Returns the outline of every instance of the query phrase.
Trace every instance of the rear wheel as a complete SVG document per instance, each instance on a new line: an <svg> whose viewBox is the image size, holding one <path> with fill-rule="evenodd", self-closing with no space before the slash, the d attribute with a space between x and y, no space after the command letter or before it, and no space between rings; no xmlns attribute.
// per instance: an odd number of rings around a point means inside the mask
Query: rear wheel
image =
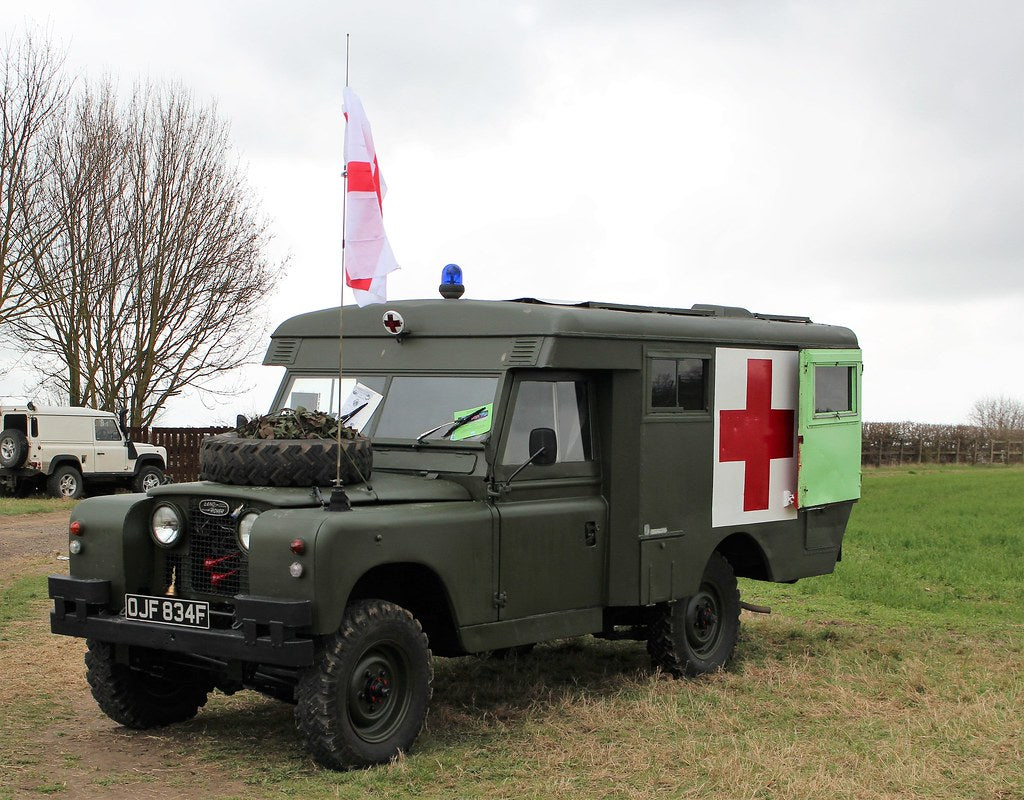
<svg viewBox="0 0 1024 800"><path fill-rule="evenodd" d="M190 720L206 702L212 687L211 683L199 676L188 675L174 676L164 675L158 676L138 671L115 660L113 646L105 642L87 640L88 649L85 658L88 680L95 700L106 715L123 726L136 729L147 729Z"/></svg>
<svg viewBox="0 0 1024 800"><path fill-rule="evenodd" d="M11 469L21 467L27 458L28 450L28 441L25 433L16 429L8 429L0 432L0 467Z"/></svg>
<svg viewBox="0 0 1024 800"><path fill-rule="evenodd" d="M651 623L647 646L653 665L676 677L700 675L724 668L734 651L739 629L739 593L734 572L726 559L716 552L711 557L705 569L699 589L694 595L660 606L657 610L657 618Z"/></svg>
<svg viewBox="0 0 1024 800"><path fill-rule="evenodd" d="M50 496L63 499L76 499L81 497L83 493L83 479L79 470L71 466L60 466L49 477L47 481L47 489Z"/></svg>
<svg viewBox="0 0 1024 800"><path fill-rule="evenodd" d="M296 725L314 759L323 766L334 769L346 769L387 762L411 747L423 725L431 692L432 675L431 655L425 634L410 612L392 603L379 600L365 600L347 609L338 633L325 638L314 665L300 676L297 692Z"/></svg>

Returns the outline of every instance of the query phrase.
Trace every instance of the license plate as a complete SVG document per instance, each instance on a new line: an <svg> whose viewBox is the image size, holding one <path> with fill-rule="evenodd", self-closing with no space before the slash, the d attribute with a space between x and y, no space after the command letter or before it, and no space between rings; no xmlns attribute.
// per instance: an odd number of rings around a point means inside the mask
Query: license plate
<svg viewBox="0 0 1024 800"><path fill-rule="evenodd" d="M209 602L165 597L158 597L134 594L125 594L125 617L129 619L162 624L209 629Z"/></svg>

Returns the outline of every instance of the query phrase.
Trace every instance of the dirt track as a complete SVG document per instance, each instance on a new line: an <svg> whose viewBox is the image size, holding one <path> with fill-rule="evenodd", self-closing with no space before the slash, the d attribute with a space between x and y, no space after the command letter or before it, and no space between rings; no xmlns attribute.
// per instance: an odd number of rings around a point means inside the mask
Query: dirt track
<svg viewBox="0 0 1024 800"><path fill-rule="evenodd" d="M47 556L67 555L67 525L70 512L61 510L47 513L0 517L0 565L6 565L18 559Z"/></svg>
<svg viewBox="0 0 1024 800"><path fill-rule="evenodd" d="M172 730L129 731L102 715L92 698L85 677L83 640L49 634L47 604L40 603L38 615L11 623L0 639L0 674L6 678L0 685L0 736L9 741L11 763L0 757L0 798L39 797L50 793L62 798L156 800L186 797L210 798L255 796L250 788L183 750L181 736ZM0 590L21 578L66 572L67 534L68 511L0 517ZM38 715L51 721L40 725L37 717L6 710L39 707Z"/></svg>

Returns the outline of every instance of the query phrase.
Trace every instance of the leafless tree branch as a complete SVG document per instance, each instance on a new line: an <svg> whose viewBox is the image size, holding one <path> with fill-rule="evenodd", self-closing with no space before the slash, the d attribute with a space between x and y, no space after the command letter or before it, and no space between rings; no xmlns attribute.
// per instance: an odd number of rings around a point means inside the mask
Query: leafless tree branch
<svg viewBox="0 0 1024 800"><path fill-rule="evenodd" d="M264 253L269 240L268 224L253 201L241 169L230 157L229 130L212 109L199 106L181 86L141 84L122 108L109 81L83 90L63 126L50 137L47 150L51 172L41 196L57 217L56 234L34 260L32 280L40 295L40 307L11 324L41 358L37 368L75 404L128 408L131 425L149 425L169 399L188 387L203 389L205 383L254 359L264 325L255 314L280 276L284 265L270 263Z"/></svg>
<svg viewBox="0 0 1024 800"><path fill-rule="evenodd" d="M44 140L50 127L58 120L67 100L70 84L62 75L64 54L56 49L45 32L29 31L17 38L9 38L0 52L0 115L2 122L0 133L0 324L29 313L37 302L34 287L25 280L31 277L33 255L46 247L53 233L54 220L39 197L47 178L48 163L42 153Z"/></svg>

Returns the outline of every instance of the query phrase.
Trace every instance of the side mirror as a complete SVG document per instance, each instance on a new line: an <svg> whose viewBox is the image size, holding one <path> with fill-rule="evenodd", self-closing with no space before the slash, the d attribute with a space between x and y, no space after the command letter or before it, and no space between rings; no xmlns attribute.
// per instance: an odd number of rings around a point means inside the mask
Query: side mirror
<svg viewBox="0 0 1024 800"><path fill-rule="evenodd" d="M539 466L548 466L557 462L557 439L555 431L550 428L536 428L530 431L529 440L529 450L533 464Z"/></svg>

